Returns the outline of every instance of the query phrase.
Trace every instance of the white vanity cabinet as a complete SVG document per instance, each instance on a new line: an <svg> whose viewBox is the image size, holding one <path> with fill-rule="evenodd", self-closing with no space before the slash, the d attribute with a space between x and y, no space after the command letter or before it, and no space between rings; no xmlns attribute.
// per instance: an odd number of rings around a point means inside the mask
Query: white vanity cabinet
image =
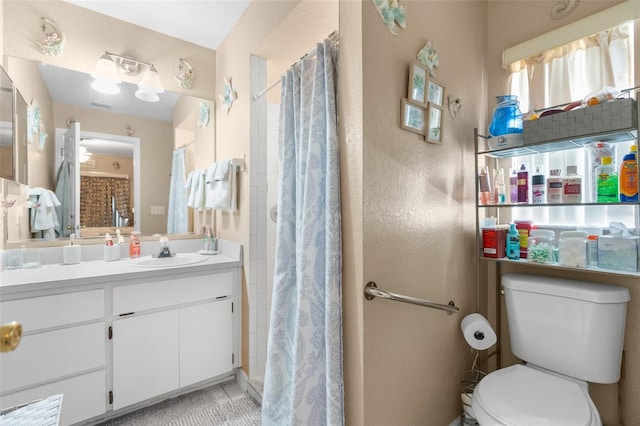
<svg viewBox="0 0 640 426"><path fill-rule="evenodd" d="M106 410L106 374L105 351L106 334L105 317L105 289L87 290L0 301L0 323L18 320L23 324L23 336L16 351L0 354L0 410L57 394L64 394L60 421L61 425L73 424L82 420L104 414Z"/></svg>
<svg viewBox="0 0 640 426"><path fill-rule="evenodd" d="M228 373L233 369L237 354L233 342L233 322L234 312L233 292L234 272L229 269L201 274L183 274L178 276L147 279L116 286L113 290L113 319L111 337L113 352L113 411L118 409Z"/></svg>

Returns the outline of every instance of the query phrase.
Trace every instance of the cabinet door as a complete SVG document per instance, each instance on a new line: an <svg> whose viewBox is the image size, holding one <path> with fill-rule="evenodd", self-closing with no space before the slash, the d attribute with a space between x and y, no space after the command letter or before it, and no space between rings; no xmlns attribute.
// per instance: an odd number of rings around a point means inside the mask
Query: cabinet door
<svg viewBox="0 0 640 426"><path fill-rule="evenodd" d="M223 300L180 309L180 387L183 387L232 371L232 321L231 300Z"/></svg>
<svg viewBox="0 0 640 426"><path fill-rule="evenodd" d="M178 330L179 312L175 310L139 316L113 321L113 409L115 410L179 388L179 338Z"/></svg>

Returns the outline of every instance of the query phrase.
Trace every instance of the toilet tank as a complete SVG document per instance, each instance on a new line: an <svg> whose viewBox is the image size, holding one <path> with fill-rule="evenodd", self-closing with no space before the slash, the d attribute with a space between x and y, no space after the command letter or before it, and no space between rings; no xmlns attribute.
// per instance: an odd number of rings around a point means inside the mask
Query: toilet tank
<svg viewBox="0 0 640 426"><path fill-rule="evenodd" d="M512 353L525 361L564 375L595 383L614 383L619 380L625 327L627 302L631 299L628 288L605 284L520 274L507 274L502 277Z"/></svg>

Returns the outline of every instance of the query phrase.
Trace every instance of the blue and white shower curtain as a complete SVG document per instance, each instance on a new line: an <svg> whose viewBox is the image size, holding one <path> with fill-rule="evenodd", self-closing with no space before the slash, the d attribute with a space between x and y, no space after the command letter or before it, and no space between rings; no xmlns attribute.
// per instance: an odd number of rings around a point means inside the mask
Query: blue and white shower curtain
<svg viewBox="0 0 640 426"><path fill-rule="evenodd" d="M340 182L334 73L337 48L335 37L317 45L315 57L302 59L283 76L281 94L279 155L280 165L277 235L273 292L262 410L262 425L344 425L344 398L342 356L342 263Z"/></svg>
<svg viewBox="0 0 640 426"><path fill-rule="evenodd" d="M167 233L184 233L188 232L188 212L187 205L188 197L186 185L185 166L185 149L181 148L173 151L173 155L171 176L167 223Z"/></svg>

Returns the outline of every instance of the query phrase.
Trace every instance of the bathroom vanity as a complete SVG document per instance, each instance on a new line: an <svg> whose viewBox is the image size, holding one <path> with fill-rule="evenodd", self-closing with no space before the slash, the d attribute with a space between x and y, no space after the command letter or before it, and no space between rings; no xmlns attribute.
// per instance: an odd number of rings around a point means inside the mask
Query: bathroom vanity
<svg viewBox="0 0 640 426"><path fill-rule="evenodd" d="M3 271L0 276L0 323L19 321L23 326L23 337L17 349L0 357L0 410L57 394L63 394L60 424L64 425L102 420L199 388L229 379L240 364L240 306L242 246L221 241L221 254L209 256L196 253L178 254L167 263L148 257L107 262L102 260L84 261L77 265L48 264L39 268Z"/></svg>

